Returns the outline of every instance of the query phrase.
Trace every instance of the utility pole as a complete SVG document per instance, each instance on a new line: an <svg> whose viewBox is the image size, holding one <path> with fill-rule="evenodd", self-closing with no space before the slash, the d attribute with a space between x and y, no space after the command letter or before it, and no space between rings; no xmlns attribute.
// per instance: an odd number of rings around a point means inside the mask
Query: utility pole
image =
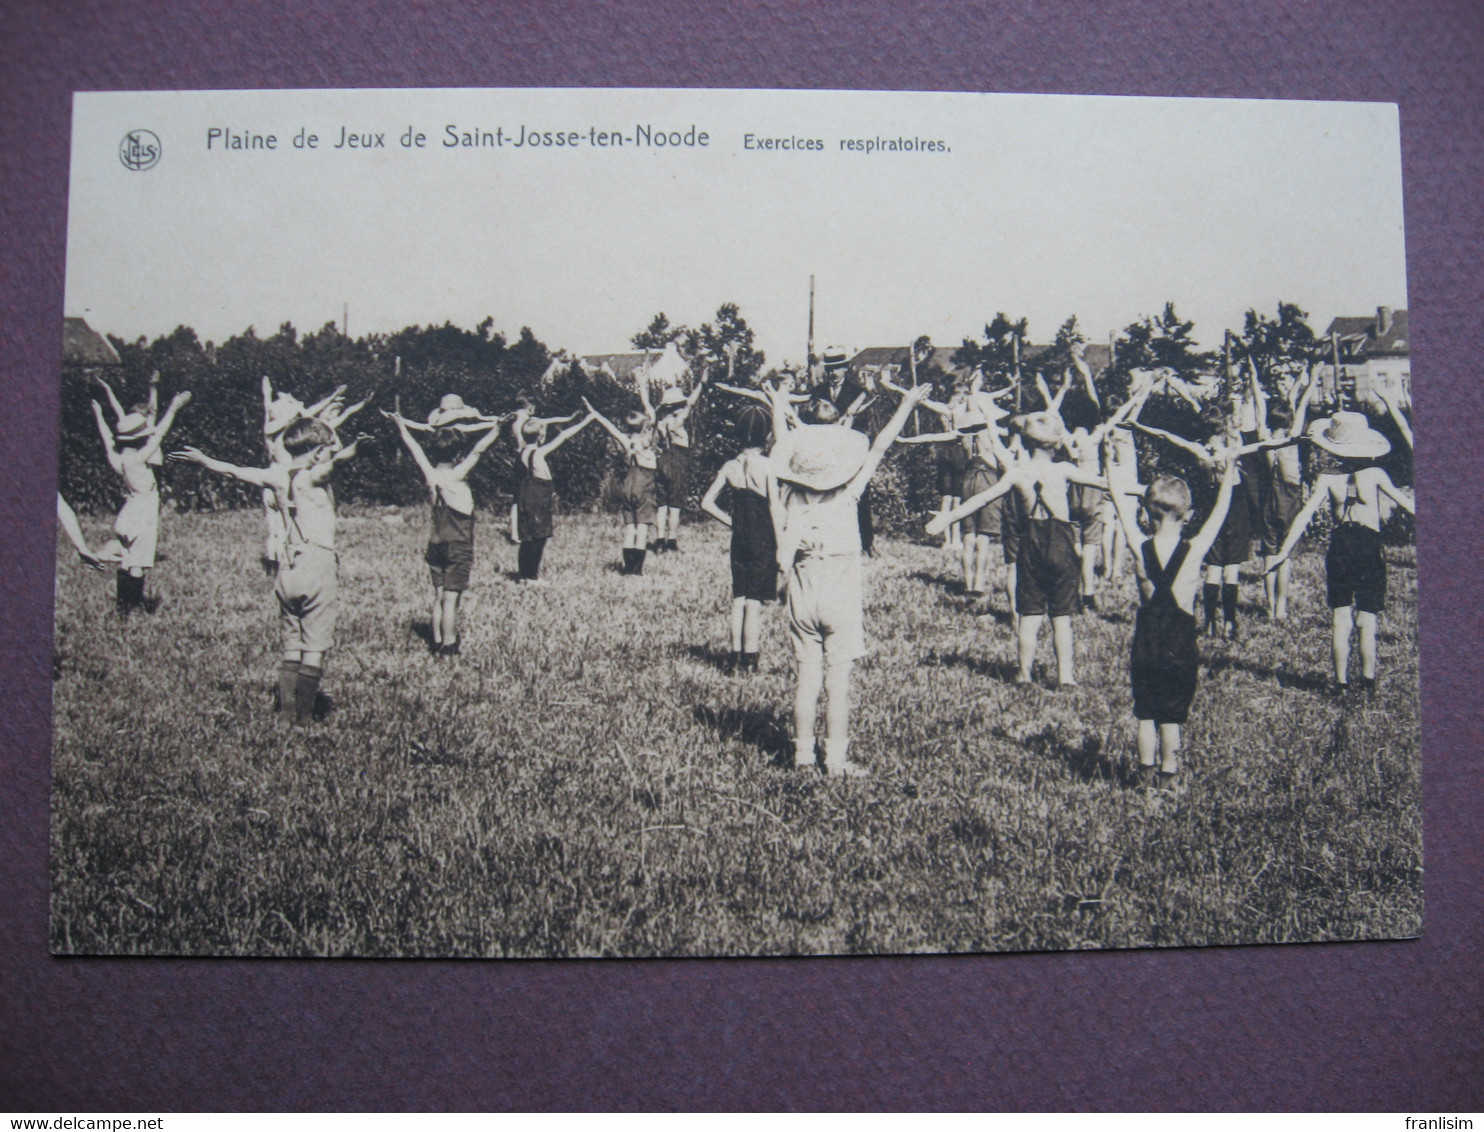
<svg viewBox="0 0 1484 1132"><path fill-rule="evenodd" d="M809 278L809 295L808 324L805 367L806 382L812 384L813 380L812 361L814 353L814 334L815 330L814 321L815 277L812 273Z"/></svg>

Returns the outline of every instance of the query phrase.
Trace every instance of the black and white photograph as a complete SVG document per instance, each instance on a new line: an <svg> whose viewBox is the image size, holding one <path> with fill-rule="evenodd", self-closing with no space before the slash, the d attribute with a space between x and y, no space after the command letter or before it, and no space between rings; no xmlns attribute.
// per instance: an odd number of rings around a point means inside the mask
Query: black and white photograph
<svg viewBox="0 0 1484 1132"><path fill-rule="evenodd" d="M966 953L1405 939L1423 932L1416 538L1400 123L1392 103L830 91L433 89L80 93L74 96L61 363L51 817L50 946L53 954L518 958Z"/></svg>

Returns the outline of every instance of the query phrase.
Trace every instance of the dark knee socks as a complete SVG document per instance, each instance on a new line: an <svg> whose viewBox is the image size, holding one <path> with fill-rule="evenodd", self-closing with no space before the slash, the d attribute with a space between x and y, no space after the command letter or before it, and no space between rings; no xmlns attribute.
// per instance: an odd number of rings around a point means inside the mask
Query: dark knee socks
<svg viewBox="0 0 1484 1132"><path fill-rule="evenodd" d="M300 664L294 694L295 722L302 724L312 722L322 674L322 667Z"/></svg>
<svg viewBox="0 0 1484 1132"><path fill-rule="evenodd" d="M1237 608L1239 587L1235 584L1224 584L1221 588L1221 601L1224 619L1227 624L1235 626L1237 619Z"/></svg>
<svg viewBox="0 0 1484 1132"><path fill-rule="evenodd" d="M539 577L539 571L547 539L521 541L518 554L519 574L522 579L535 580Z"/></svg>
<svg viewBox="0 0 1484 1132"><path fill-rule="evenodd" d="M622 572L629 575L642 575L646 553L645 549L623 548L624 566Z"/></svg>
<svg viewBox="0 0 1484 1132"><path fill-rule="evenodd" d="M278 705L280 713L290 715L294 713L300 667L300 661L286 659L281 662L278 680Z"/></svg>
<svg viewBox="0 0 1484 1132"><path fill-rule="evenodd" d="M127 613L135 609L143 608L145 604L144 594L145 579L142 575L137 577L124 570L118 570L116 574L116 607L121 612Z"/></svg>
<svg viewBox="0 0 1484 1132"><path fill-rule="evenodd" d="M1217 623L1217 616L1222 589L1221 584L1206 582L1203 591L1205 617L1204 621L1206 629L1213 629Z"/></svg>

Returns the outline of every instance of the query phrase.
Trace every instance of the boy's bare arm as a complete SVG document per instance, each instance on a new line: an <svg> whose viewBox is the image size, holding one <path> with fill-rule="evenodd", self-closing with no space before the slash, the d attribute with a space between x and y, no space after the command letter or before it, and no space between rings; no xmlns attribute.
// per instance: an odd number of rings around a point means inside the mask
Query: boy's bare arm
<svg viewBox="0 0 1484 1132"><path fill-rule="evenodd" d="M931 536L941 534L951 525L975 513L1005 494L1023 478L1023 474L1018 467L1009 471L990 488L964 501L961 505L946 512L937 513L925 528L927 534Z"/></svg>
<svg viewBox="0 0 1484 1132"><path fill-rule="evenodd" d="M944 432L940 433L921 434L911 437L898 437L896 442L903 444L922 444L955 441L961 438L956 432Z"/></svg>
<svg viewBox="0 0 1484 1132"><path fill-rule="evenodd" d="M150 439L142 450L142 458L147 461L159 451L165 438L173 424L178 411L189 403L192 396L190 392L181 391L173 397L164 415L156 426Z"/></svg>
<svg viewBox="0 0 1484 1132"><path fill-rule="evenodd" d="M1210 453L1201 445L1163 429L1146 425L1136 420L1127 421L1127 426L1150 435L1162 438L1191 453L1204 462L1209 461Z"/></svg>
<svg viewBox="0 0 1484 1132"><path fill-rule="evenodd" d="M453 469L455 476L459 479L465 478L477 464L484 453L498 438L501 428L505 421L505 417L501 417L488 427L484 435L474 445L467 456L458 464Z"/></svg>
<svg viewBox="0 0 1484 1132"><path fill-rule="evenodd" d="M626 453L630 448L628 436L619 429L607 418L593 407L584 396L583 403L593 417L618 443Z"/></svg>
<svg viewBox="0 0 1484 1132"><path fill-rule="evenodd" d="M116 421L123 418L126 414L124 409L111 386L102 376L94 375L93 380L104 392Z"/></svg>
<svg viewBox="0 0 1484 1132"><path fill-rule="evenodd" d="M400 437L412 456L419 469L426 479L431 479L433 468L421 446L413 436L408 426L409 424L401 415L393 411L382 410L382 414L389 419L396 425Z"/></svg>
<svg viewBox="0 0 1484 1132"><path fill-rule="evenodd" d="M269 376L265 374L261 379L261 389L265 418L273 401L274 396L272 385Z"/></svg>
<svg viewBox="0 0 1484 1132"><path fill-rule="evenodd" d="M717 475L700 502L700 509L730 528L732 522L730 516L719 508L717 502L720 492L726 484L726 472L724 467Z"/></svg>
<svg viewBox="0 0 1484 1132"><path fill-rule="evenodd" d="M304 413L305 417L316 417L345 393L347 386L341 385L334 389L329 395L305 409Z"/></svg>
<svg viewBox="0 0 1484 1132"><path fill-rule="evenodd" d="M864 463L847 485L847 494L852 498L858 499L874 474L886 452L900 433L912 411L929 391L928 385L920 385L908 391L900 401L894 414L872 443Z"/></svg>
<svg viewBox="0 0 1484 1132"><path fill-rule="evenodd" d="M1254 405L1254 411L1259 439L1265 441L1271 439L1271 433L1267 421L1268 399L1260 381L1255 363L1249 354L1246 360L1249 371L1249 389Z"/></svg>
<svg viewBox="0 0 1484 1132"><path fill-rule="evenodd" d="M1395 401L1384 388L1376 387L1376 394L1386 408L1391 418L1410 450L1413 448L1413 439L1411 426L1407 421Z"/></svg>
<svg viewBox="0 0 1484 1132"><path fill-rule="evenodd" d="M1388 496L1404 509L1415 516L1415 500L1413 492L1397 487L1384 470L1379 470L1377 485L1378 490Z"/></svg>
<svg viewBox="0 0 1484 1132"><path fill-rule="evenodd" d="M97 401L93 401L92 405L96 423L104 445L106 457L111 468L118 474L123 474L123 466L115 445L112 433L106 421L102 407Z"/></svg>
<svg viewBox="0 0 1484 1132"><path fill-rule="evenodd" d="M1131 552L1137 556L1145 538L1137 523L1137 513L1130 495L1121 490L1109 492L1119 522L1124 532L1127 544ZM1110 442L1105 442L1105 462L1111 462Z"/></svg>
<svg viewBox="0 0 1484 1132"><path fill-rule="evenodd" d="M1288 558L1321 504L1331 496L1330 485L1338 481L1343 482L1346 477L1330 474L1319 475L1313 491L1303 507L1295 517L1283 542L1276 555L1270 559L1265 572L1271 573Z"/></svg>
<svg viewBox="0 0 1484 1132"><path fill-rule="evenodd" d="M335 452L331 458L307 469L304 473L311 484L317 486L322 484L330 478L340 463L347 461L355 456L362 441L371 438L364 436L359 436L349 444Z"/></svg>
<svg viewBox="0 0 1484 1132"><path fill-rule="evenodd" d="M538 449L543 457L549 456L569 440L577 435L597 418L591 413L583 417L580 422L564 430Z"/></svg>
<svg viewBox="0 0 1484 1132"><path fill-rule="evenodd" d="M1307 416L1318 386L1317 382L1310 380L1305 385L1303 393L1294 409L1294 421L1289 433L1297 438L1304 435L1307 422Z"/></svg>
<svg viewBox="0 0 1484 1132"><path fill-rule="evenodd" d="M211 458L195 447L185 447L170 454L170 460L195 463L215 473L226 475L257 487L280 487L279 481L287 478L280 468L248 468Z"/></svg>

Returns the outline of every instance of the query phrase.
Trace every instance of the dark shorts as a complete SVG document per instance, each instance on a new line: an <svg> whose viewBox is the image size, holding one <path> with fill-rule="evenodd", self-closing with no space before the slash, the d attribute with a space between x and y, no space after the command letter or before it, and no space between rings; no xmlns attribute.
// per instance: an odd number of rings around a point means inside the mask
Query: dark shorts
<svg viewBox="0 0 1484 1132"><path fill-rule="evenodd" d="M1248 561L1252 553L1252 522L1248 483L1244 480L1237 483L1233 490L1227 516L1210 551L1206 557L1206 564L1223 567L1240 565Z"/></svg>
<svg viewBox="0 0 1484 1132"><path fill-rule="evenodd" d="M671 446L658 456L657 497L658 505L676 508L684 508L689 491L692 465L692 454L690 448Z"/></svg>
<svg viewBox="0 0 1484 1132"><path fill-rule="evenodd" d="M434 587L453 592L463 592L468 588L473 564L473 537L467 540L448 541L434 540L428 543L425 559L430 569L431 580Z"/></svg>
<svg viewBox="0 0 1484 1132"><path fill-rule="evenodd" d="M964 533L978 535L993 535L1001 533L1003 496L964 519L961 525ZM1000 478L996 471L981 464L970 464L961 481L962 499L968 499L995 486Z"/></svg>
<svg viewBox="0 0 1484 1132"><path fill-rule="evenodd" d="M938 490L941 496L961 498L961 490L964 476L969 466L968 456L962 444L956 441L941 442L936 446L937 462L936 467Z"/></svg>
<svg viewBox="0 0 1484 1132"><path fill-rule="evenodd" d="M1079 610L1081 564L1076 545L1076 528L1072 523L1054 519L1028 519L1022 524L1016 578L1016 612L1021 615L1071 616Z"/></svg>
<svg viewBox="0 0 1484 1132"><path fill-rule="evenodd" d="M1196 689L1199 665L1196 622L1194 616L1170 602L1146 603L1137 611L1131 651L1130 670L1134 714L1137 719L1155 721L1162 724L1185 724Z"/></svg>
<svg viewBox="0 0 1484 1132"><path fill-rule="evenodd" d="M1384 609L1386 593L1386 575L1380 533L1358 523L1346 522L1334 527L1326 559L1328 605L1333 609L1353 606L1362 612L1378 614Z"/></svg>
<svg viewBox="0 0 1484 1132"><path fill-rule="evenodd" d="M658 503L657 472L653 470L631 465L619 490L625 524L652 524L656 518Z"/></svg>
<svg viewBox="0 0 1484 1132"><path fill-rule="evenodd" d="M1294 519L1303 506L1302 486L1273 477L1267 489L1260 534L1262 554L1273 555L1278 552Z"/></svg>
<svg viewBox="0 0 1484 1132"><path fill-rule="evenodd" d="M1022 509L1018 495L1014 490L1001 498L1001 531L1003 559L1007 565L1013 565L1017 563L1021 541Z"/></svg>
<svg viewBox="0 0 1484 1132"><path fill-rule="evenodd" d="M553 532L554 488L551 481L540 480L528 475L521 482L516 493L517 515L517 539L523 543L551 537Z"/></svg>

